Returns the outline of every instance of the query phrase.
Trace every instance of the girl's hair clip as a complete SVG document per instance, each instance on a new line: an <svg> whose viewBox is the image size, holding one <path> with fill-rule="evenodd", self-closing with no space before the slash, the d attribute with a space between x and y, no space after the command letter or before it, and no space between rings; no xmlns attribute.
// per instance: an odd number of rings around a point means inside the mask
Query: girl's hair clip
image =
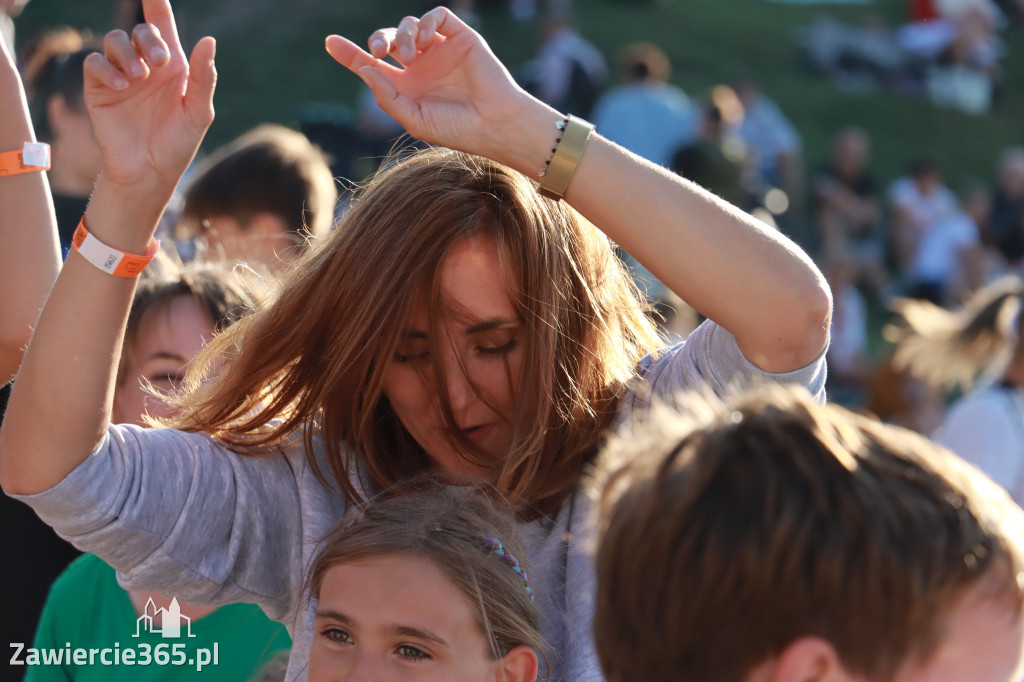
<svg viewBox="0 0 1024 682"><path fill-rule="evenodd" d="M495 536L487 536L481 540L482 546L496 555L514 571L524 583L526 593L532 602L534 597L527 575L520 563L512 554L506 551L502 543Z"/></svg>

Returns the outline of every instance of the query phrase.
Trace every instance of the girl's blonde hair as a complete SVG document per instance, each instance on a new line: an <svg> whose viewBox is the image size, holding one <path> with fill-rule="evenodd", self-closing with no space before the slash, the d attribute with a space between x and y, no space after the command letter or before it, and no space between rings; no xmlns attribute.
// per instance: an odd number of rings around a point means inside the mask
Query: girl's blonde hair
<svg viewBox="0 0 1024 682"><path fill-rule="evenodd" d="M497 242L503 279L524 327L522 375L508 378L517 389L514 414L506 415L513 428L513 443L500 461L492 463L497 489L532 516L552 510L571 490L586 462L590 460L640 359L660 345L641 298L606 237L566 204L541 198L527 177L492 161L439 147L415 154L377 175L355 201L343 224L290 271L275 302L216 338L201 356L181 401L177 428L207 432L242 452L277 444L300 430L308 453L321 436L333 477L350 500L361 499L350 475L383 488L434 468L427 454L403 427L384 395L382 380L419 296L428 295L431 345L437 351L445 307L440 288L440 269L449 250L463 239L487 235ZM453 423L439 352L433 352L423 377L436 385L445 420ZM228 366L206 385L199 384L206 367L225 356ZM311 466L323 482L328 480L310 454Z"/></svg>
<svg viewBox="0 0 1024 682"><path fill-rule="evenodd" d="M516 539L512 511L499 506L480 490L441 485L428 479L417 479L353 509L330 532L307 577L305 589L309 598L318 598L326 573L333 567L373 558L403 556L424 558L434 563L464 595L487 642L491 660L499 660L515 647L528 646L546 659L547 646L539 632L539 615L535 605L523 548Z"/></svg>
<svg viewBox="0 0 1024 682"><path fill-rule="evenodd" d="M949 311L926 301L907 299L896 302L895 309L900 321L886 329L886 337L896 343L894 362L898 368L905 368L931 384L947 388L958 386L968 389L979 376L1006 361L1016 352L1018 338L1021 332L1020 317L1024 285L1017 277L1006 277L978 291L960 311Z"/></svg>

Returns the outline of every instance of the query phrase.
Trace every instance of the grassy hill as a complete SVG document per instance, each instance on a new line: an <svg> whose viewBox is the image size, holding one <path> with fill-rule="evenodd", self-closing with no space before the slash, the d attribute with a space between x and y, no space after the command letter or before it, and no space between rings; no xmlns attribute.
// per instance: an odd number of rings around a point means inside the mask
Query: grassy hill
<svg viewBox="0 0 1024 682"><path fill-rule="evenodd" d="M875 0L874 5L837 5L801 6L749 0L663 0L654 3L623 0L576 0L581 30L610 57L625 43L643 39L663 46L673 62L675 82L691 94L701 95L711 86L741 71L754 73L802 132L807 162L813 166L827 154L829 136L842 124L857 123L869 131L874 141L874 166L882 181L897 176L911 156L926 150L946 162L952 182L990 177L998 150L1024 141L1024 33L1019 27L1003 34L1011 55L1005 61L1007 87L992 113L980 118L943 110L917 98L892 93L850 94L838 91L825 80L799 69L794 32L822 13L853 23L873 14L893 22L901 18L901 0ZM265 0L179 0L179 10L189 42L208 32L218 38L220 83L216 99L218 115L207 141L208 149L265 120L293 124L300 110L311 103L352 104L360 82L330 60L323 50L323 36L332 31L363 40L376 27L393 23L405 14L422 12L427 3L405 0L387 2L298 0L287 3ZM17 24L21 41L43 26L61 23L91 27L100 35L110 27L114 4L71 0L32 0ZM486 2L482 12L482 30L501 59L513 67L525 61L537 48L536 26L516 23Z"/></svg>

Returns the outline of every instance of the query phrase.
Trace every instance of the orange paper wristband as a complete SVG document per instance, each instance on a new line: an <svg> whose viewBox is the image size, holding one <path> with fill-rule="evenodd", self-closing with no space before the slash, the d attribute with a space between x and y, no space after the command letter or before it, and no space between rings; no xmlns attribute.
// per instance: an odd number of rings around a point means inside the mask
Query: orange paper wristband
<svg viewBox="0 0 1024 682"><path fill-rule="evenodd" d="M38 143L26 142L21 150L17 150L0 153L0 177L39 171L46 171L50 169L50 146L45 143Z"/></svg>
<svg viewBox="0 0 1024 682"><path fill-rule="evenodd" d="M104 244L87 230L83 216L73 236L72 241L75 250L93 265L107 273L118 277L133 278L140 274L153 259L159 249L159 242L152 238L144 255L130 254Z"/></svg>

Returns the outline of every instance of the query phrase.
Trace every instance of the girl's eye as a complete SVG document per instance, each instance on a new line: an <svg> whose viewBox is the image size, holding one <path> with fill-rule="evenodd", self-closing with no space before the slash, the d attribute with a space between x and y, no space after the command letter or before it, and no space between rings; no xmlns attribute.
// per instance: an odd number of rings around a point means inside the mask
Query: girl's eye
<svg viewBox="0 0 1024 682"><path fill-rule="evenodd" d="M329 643L336 644L347 644L352 643L352 639L349 633L339 628L333 627L327 627L320 633Z"/></svg>
<svg viewBox="0 0 1024 682"><path fill-rule="evenodd" d="M497 346L478 346L478 352L487 355L502 355L507 354L514 350L518 346L519 342L518 337L512 337L506 342Z"/></svg>
<svg viewBox="0 0 1024 682"><path fill-rule="evenodd" d="M428 653L417 647L412 645L400 645L396 650L399 656L411 660L428 660L432 657Z"/></svg>

